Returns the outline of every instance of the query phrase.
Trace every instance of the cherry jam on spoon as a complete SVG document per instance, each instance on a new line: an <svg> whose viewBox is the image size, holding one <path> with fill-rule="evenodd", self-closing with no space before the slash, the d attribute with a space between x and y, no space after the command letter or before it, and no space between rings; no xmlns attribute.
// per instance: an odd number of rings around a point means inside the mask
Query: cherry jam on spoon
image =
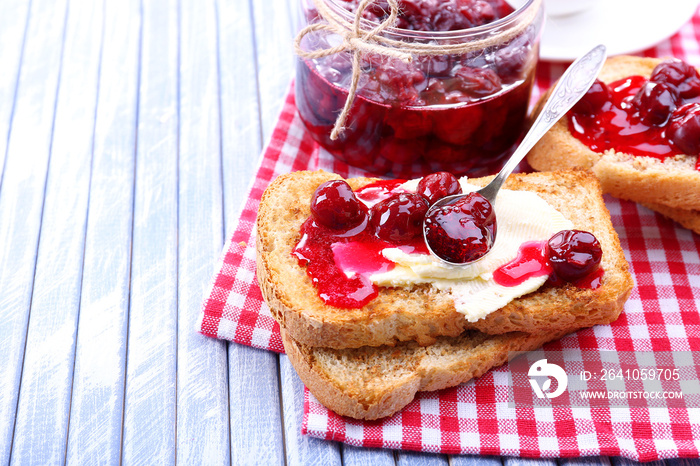
<svg viewBox="0 0 700 466"><path fill-rule="evenodd" d="M606 48L602 45L598 45L571 65L561 77L537 118L519 146L502 169L488 185L473 193L452 195L441 199L433 204L426 214L423 224L423 234L428 251L443 262L452 265L466 265L480 259L487 254L495 242L497 227L495 212L493 207L498 191L509 176L535 144L589 89L598 75L606 58Z"/></svg>

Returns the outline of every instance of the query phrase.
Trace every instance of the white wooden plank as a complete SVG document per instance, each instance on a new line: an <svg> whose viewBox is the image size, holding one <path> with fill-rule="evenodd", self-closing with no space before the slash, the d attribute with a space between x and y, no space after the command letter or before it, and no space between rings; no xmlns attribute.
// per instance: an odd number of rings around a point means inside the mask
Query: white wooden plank
<svg viewBox="0 0 700 466"><path fill-rule="evenodd" d="M0 465L9 462L26 337L45 187L59 74L66 10L66 1L46 1L36 0L32 5L17 92L16 103L8 145L0 197L0 315L0 347L4 350L0 361Z"/></svg>
<svg viewBox="0 0 700 466"><path fill-rule="evenodd" d="M665 460L652 461L643 463L625 458L617 457L613 457L609 459L613 466L642 466L640 465L649 466L665 466L666 464Z"/></svg>
<svg viewBox="0 0 700 466"><path fill-rule="evenodd" d="M261 149L261 130L259 113L254 41L251 21L252 17L248 0L219 0L217 13L219 38L220 90L225 229L227 236L231 234L234 222L245 202L248 189L254 175ZM231 463L237 465L252 464L284 464L284 443L280 404L280 393L277 356L273 353L231 343L228 351L231 448Z"/></svg>
<svg viewBox="0 0 700 466"><path fill-rule="evenodd" d="M347 445L342 445L341 450L342 452L343 466L365 466L369 465L376 466L392 466L396 464L395 457L395 453L393 450L385 449L355 447Z"/></svg>
<svg viewBox="0 0 700 466"><path fill-rule="evenodd" d="M461 455L455 455L450 457L450 466L501 466L502 462L500 457L492 456Z"/></svg>
<svg viewBox="0 0 700 466"><path fill-rule="evenodd" d="M178 21L176 0L142 2L143 17L136 168L130 309L129 314L129 337L124 414L123 464L174 464L176 439L177 301L177 99Z"/></svg>
<svg viewBox="0 0 700 466"><path fill-rule="evenodd" d="M444 455L428 453L423 453L408 451L397 451L396 456L396 464L399 466L448 466L448 458Z"/></svg>
<svg viewBox="0 0 700 466"><path fill-rule="evenodd" d="M556 466L556 460L550 459L531 459L527 458L507 457L503 457L503 465L506 466Z"/></svg>
<svg viewBox="0 0 700 466"><path fill-rule="evenodd" d="M215 7L213 1L182 0L180 15L180 132L179 161L179 227L178 374L177 461L183 464L229 464L230 454L226 343L203 336L195 331L199 310L223 244L223 226L218 81Z"/></svg>
<svg viewBox="0 0 700 466"><path fill-rule="evenodd" d="M607 457L582 457L580 458L565 458L558 460L559 466L610 466L610 459Z"/></svg>
<svg viewBox="0 0 700 466"><path fill-rule="evenodd" d="M296 62L293 53L292 43L294 32L292 9L297 7L295 0L269 0L264 2L252 1L256 42L259 90L263 131L263 141L268 141L293 76Z"/></svg>
<svg viewBox="0 0 700 466"><path fill-rule="evenodd" d="M0 45L0 67L4 70L0 75L0 122L0 187L6 154L7 143L17 87L17 81L26 29L29 6L29 2L22 0L10 0L0 3Z"/></svg>
<svg viewBox="0 0 700 466"><path fill-rule="evenodd" d="M137 0L121 1L105 1L105 22L95 127L93 164L87 226L82 288L66 461L70 464L118 464L121 457L121 444L129 291L136 122L137 108L139 39L140 29L139 4Z"/></svg>
<svg viewBox="0 0 700 466"><path fill-rule="evenodd" d="M341 460L339 443L317 439L309 436L301 436L301 428L303 412L303 385L286 355L281 355L280 360L280 365L282 384L283 410L286 445L286 457L288 465L317 465L322 466L341 465Z"/></svg>
<svg viewBox="0 0 700 466"><path fill-rule="evenodd" d="M221 116L222 132L222 158L224 174L224 198L226 233L230 234L231 225L241 209L257 166L262 146L262 132L258 99L258 81L252 21L252 14L248 0L218 0L218 14Z"/></svg>
<svg viewBox="0 0 700 466"><path fill-rule="evenodd" d="M231 465L255 465L262 464L269 465L284 464L284 444L282 420L280 410L280 394L277 373L277 359L275 355L266 351L241 345L229 344L229 385L231 444Z"/></svg>
<svg viewBox="0 0 700 466"><path fill-rule="evenodd" d="M102 4L88 3L81 8L69 8L49 169L26 347L11 459L13 464L59 464L64 461L69 418L77 319L79 308L85 231L89 188L102 26Z"/></svg>

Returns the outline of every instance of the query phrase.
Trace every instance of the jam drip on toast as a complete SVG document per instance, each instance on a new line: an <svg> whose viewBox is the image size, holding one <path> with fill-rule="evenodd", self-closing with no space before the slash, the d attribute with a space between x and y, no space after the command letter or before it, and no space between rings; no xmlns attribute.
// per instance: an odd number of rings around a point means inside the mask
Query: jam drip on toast
<svg viewBox="0 0 700 466"><path fill-rule="evenodd" d="M597 80L588 92L570 112L568 125L570 133L598 154L611 150L638 156L647 156L662 160L682 154L697 156L700 152L700 75L695 68L679 60L661 62L654 70L649 79L639 76L632 76L607 84ZM700 162L694 167L700 171Z"/></svg>

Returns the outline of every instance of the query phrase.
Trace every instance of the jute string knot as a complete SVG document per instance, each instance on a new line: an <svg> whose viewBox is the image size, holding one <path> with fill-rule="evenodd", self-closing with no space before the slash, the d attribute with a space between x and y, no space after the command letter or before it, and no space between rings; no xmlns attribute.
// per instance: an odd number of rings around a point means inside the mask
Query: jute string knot
<svg viewBox="0 0 700 466"><path fill-rule="evenodd" d="M369 5L378 0L363 0L359 3L352 23L346 19L327 5L327 0L312 0L319 16L326 23L318 22L304 27L295 38L295 51L298 56L307 59L316 59L347 51L352 53L352 75L347 97L342 110L337 118L330 136L331 140L336 140L345 129L345 124L356 95L361 73L361 53L371 53L401 60L410 64L414 55L423 56L432 56L458 54L463 54L506 42L521 33L527 28L538 13L541 0L534 0L530 8L526 9L521 21L497 33L490 33L481 38L465 41L458 40L440 44L420 42L407 42L383 36L381 33L394 26L399 13L398 0L388 0L390 15L377 26L368 30L361 27L363 13ZM309 52L301 48L301 42L306 35L317 31L326 31L337 35L342 39L338 45Z"/></svg>
<svg viewBox="0 0 700 466"><path fill-rule="evenodd" d="M376 42L377 35L395 24L399 11L397 0L387 0L390 7L390 15L376 27L368 31L363 30L361 26L362 14L370 3L377 0L362 0L358 6L351 26L327 6L324 0L313 0L319 15L328 22L311 24L300 31L295 40L295 51L301 58L316 59L347 51L352 51L352 75L347 98L343 108L336 121L330 136L331 140L336 140L341 132L345 130L345 123L356 94L361 72L361 52L367 52L399 59L407 63L412 62L412 55ZM312 51L306 51L301 48L301 41L308 33L323 30L339 35L343 40L338 46Z"/></svg>

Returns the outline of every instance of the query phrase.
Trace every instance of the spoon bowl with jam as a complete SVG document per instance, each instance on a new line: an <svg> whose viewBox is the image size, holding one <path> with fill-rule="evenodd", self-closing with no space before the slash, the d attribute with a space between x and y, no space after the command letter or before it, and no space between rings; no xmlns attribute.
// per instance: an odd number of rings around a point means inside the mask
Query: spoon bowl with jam
<svg viewBox="0 0 700 466"><path fill-rule="evenodd" d="M602 45L598 45L571 65L561 77L542 110L519 146L502 169L489 184L475 192L444 197L432 205L426 214L423 224L423 234L428 251L442 262L452 265L465 265L479 260L489 252L496 240L497 226L496 214L493 207L498 193L504 182L541 137L588 91L598 75L606 59L606 48Z"/></svg>

